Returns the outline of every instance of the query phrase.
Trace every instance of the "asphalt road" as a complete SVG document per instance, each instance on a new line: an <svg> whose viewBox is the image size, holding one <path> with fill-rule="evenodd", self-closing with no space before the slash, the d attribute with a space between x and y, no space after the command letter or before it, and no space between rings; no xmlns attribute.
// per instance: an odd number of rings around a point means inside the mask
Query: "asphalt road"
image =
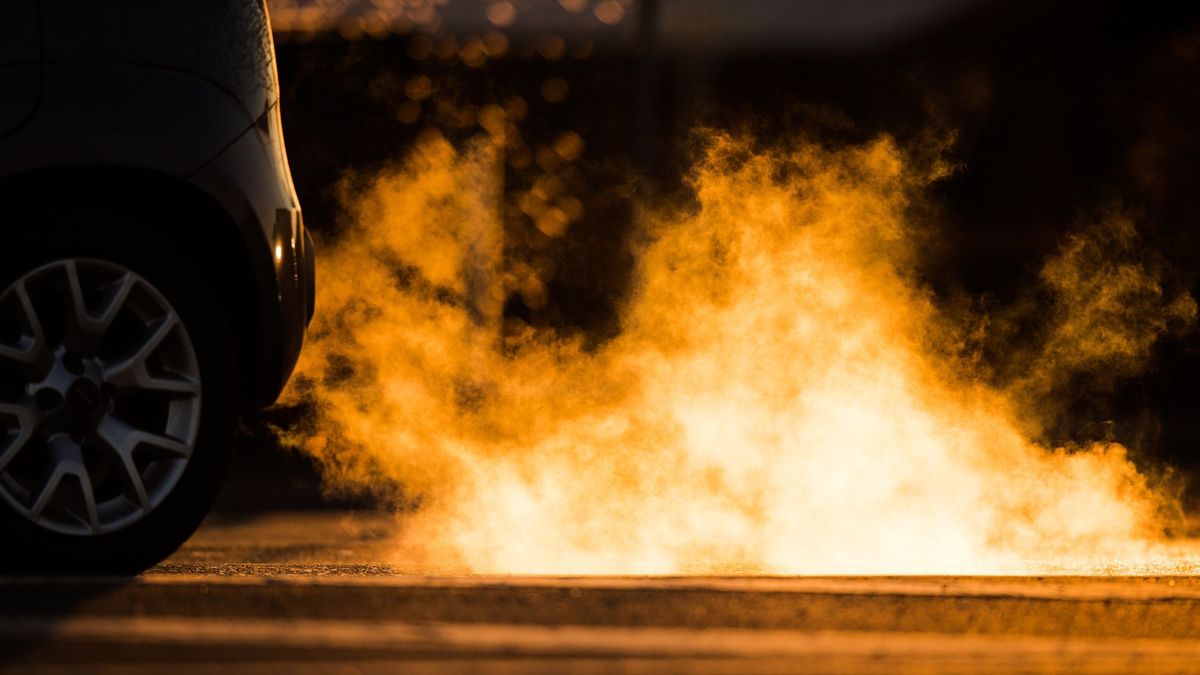
<svg viewBox="0 0 1200 675"><path fill-rule="evenodd" d="M215 517L176 557L137 579L0 579L0 671L19 673L168 673L577 672L1200 672L1200 577L1086 577L660 578L604 577L564 578L432 576L389 560L392 520L385 516L314 513Z"/></svg>

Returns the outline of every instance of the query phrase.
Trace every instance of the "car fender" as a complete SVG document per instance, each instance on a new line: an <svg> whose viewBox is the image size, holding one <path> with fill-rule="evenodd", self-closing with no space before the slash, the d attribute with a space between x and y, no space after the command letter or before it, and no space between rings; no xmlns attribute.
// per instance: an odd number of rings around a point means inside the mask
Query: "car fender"
<svg viewBox="0 0 1200 675"><path fill-rule="evenodd" d="M189 176L243 133L254 121L233 95L215 84L192 74L152 66L97 63L62 64L45 64L41 103L37 112L19 132L0 140L0 177L63 165L113 164L157 171L180 177Z"/></svg>

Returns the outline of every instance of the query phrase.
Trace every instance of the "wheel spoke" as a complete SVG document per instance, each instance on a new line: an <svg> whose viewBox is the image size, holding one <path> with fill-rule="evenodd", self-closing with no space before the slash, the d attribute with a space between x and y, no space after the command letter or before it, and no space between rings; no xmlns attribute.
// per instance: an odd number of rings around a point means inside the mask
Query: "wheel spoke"
<svg viewBox="0 0 1200 675"><path fill-rule="evenodd" d="M179 324L178 318L171 312L150 327L146 335L133 353L105 367L104 376L106 381L120 388L139 388L166 392L194 394L198 392L198 382L190 377L182 376L163 377L153 376L148 372L147 362L163 342Z"/></svg>
<svg viewBox="0 0 1200 675"><path fill-rule="evenodd" d="M167 452L178 457L185 458L190 456L192 449L187 443L165 435L151 432L133 427L110 414L97 427L97 434L105 443L123 457L132 457L134 450L141 445L147 445Z"/></svg>
<svg viewBox="0 0 1200 675"><path fill-rule="evenodd" d="M23 366L27 366L33 363L36 357L33 347L35 343L22 335L21 342L24 346L19 346L15 347L10 345L0 344L0 358L17 363Z"/></svg>
<svg viewBox="0 0 1200 675"><path fill-rule="evenodd" d="M84 299L83 286L79 276L77 262L71 259L65 266L69 289L69 302L71 306L71 316L76 338L90 342L92 347L101 340L122 308L135 284L135 278L131 273L125 272L115 281L106 288L103 303L98 314L94 314L88 310Z"/></svg>
<svg viewBox="0 0 1200 675"><path fill-rule="evenodd" d="M79 473L73 474L79 483L87 512L87 523L92 533L98 533L101 529L101 525L98 507L88 473L84 469Z"/></svg>
<svg viewBox="0 0 1200 675"><path fill-rule="evenodd" d="M15 345L0 344L0 358L16 363L29 374L39 370L44 364L46 352L44 335L41 323L23 281L19 281L11 287L16 295L25 319L27 334L22 334Z"/></svg>
<svg viewBox="0 0 1200 675"><path fill-rule="evenodd" d="M111 285L105 296L104 307L98 321L105 332L124 305L130 293L136 284L136 279L131 273L125 272L118 280Z"/></svg>
<svg viewBox="0 0 1200 675"><path fill-rule="evenodd" d="M0 450L0 474L4 471L7 466L33 436L37 424L38 412L30 406L15 404L0 403L0 415L16 419L19 425L19 430L15 433L9 432L6 443Z"/></svg>
<svg viewBox="0 0 1200 675"><path fill-rule="evenodd" d="M40 518L48 504L57 492L61 484L63 479L68 473L66 465L62 463L58 463L53 468L49 477L46 481L41 490L31 509L31 513L34 518Z"/></svg>
<svg viewBox="0 0 1200 675"><path fill-rule="evenodd" d="M148 511L151 507L150 500L147 494L143 480L137 468L132 455L121 455L124 480L127 488L132 494L133 501L144 511Z"/></svg>
<svg viewBox="0 0 1200 675"><path fill-rule="evenodd" d="M70 514L84 522L92 533L98 533L101 528L99 513L89 473L83 461L81 448L66 435L60 434L52 437L49 444L51 453L54 458L54 465L49 475L30 510L32 517L41 518L46 508L62 488L64 479L71 477L77 482L86 512L83 516L74 513Z"/></svg>
<svg viewBox="0 0 1200 675"><path fill-rule="evenodd" d="M144 377L139 379L138 386L142 388L167 393L186 395L194 395L200 393L200 382L196 379L185 375L175 374L167 376L152 376L148 374Z"/></svg>
<svg viewBox="0 0 1200 675"><path fill-rule="evenodd" d="M92 333L91 326L92 318L88 315L78 274L77 264L75 260L69 260L65 266L69 289L68 298L71 316L74 326L82 333Z"/></svg>
<svg viewBox="0 0 1200 675"><path fill-rule="evenodd" d="M145 437L154 435L136 429L111 416L104 420L97 430L98 437L118 456L123 473L122 478L129 497L144 511L149 510L151 506L144 482L134 460L134 451L141 443L148 442Z"/></svg>

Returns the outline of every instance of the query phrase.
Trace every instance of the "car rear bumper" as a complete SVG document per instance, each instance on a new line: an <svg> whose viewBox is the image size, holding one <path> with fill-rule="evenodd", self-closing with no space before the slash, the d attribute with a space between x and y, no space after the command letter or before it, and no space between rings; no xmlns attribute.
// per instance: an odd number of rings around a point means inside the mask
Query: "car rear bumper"
<svg viewBox="0 0 1200 675"><path fill-rule="evenodd" d="M280 329L281 387L290 377L300 354L306 329L312 318L315 298L315 257L311 236L305 228L301 211L297 209L278 209L272 241L272 255L274 266Z"/></svg>
<svg viewBox="0 0 1200 675"><path fill-rule="evenodd" d="M276 400L293 372L303 345L304 335L313 313L315 284L314 250L293 187L275 116L273 125L257 124L246 131L212 160L190 177L190 181L216 199L239 228L246 250L254 287L246 289L247 298L253 305L252 311L244 313L255 325L232 326L244 338L250 334L243 360L246 404L248 408L266 407Z"/></svg>

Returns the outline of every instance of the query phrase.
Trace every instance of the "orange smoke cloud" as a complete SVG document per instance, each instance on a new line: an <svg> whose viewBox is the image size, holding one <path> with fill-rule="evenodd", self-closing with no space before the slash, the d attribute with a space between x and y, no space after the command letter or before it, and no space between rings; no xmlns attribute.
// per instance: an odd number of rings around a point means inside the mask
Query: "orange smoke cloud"
<svg viewBox="0 0 1200 675"><path fill-rule="evenodd" d="M1188 554L1167 547L1162 534L1178 505L1137 471L1119 444L1053 449L1032 441L1034 381L1053 381L1062 373L1120 358L1134 368L1160 334L1196 319L1192 299L1164 297L1147 266L1108 267L1096 237L1134 238L1125 222L1082 232L1044 267L1059 321L1024 379L1008 387L988 386L956 346L964 321L941 310L913 274L920 226L905 215L940 170L914 167L889 138L839 151L808 144L789 151L761 152L732 136L712 133L691 178L697 205L683 212L644 213L634 288L624 305L620 334L596 348L501 318L503 299L540 283L534 274L504 260L497 155L484 139L459 152L441 139L426 138L406 162L349 195L351 228L323 251L320 310L292 395L314 403L312 427L291 439L318 457L331 484L398 488L405 534L397 554L435 566L487 573L989 573L1186 563Z"/></svg>

